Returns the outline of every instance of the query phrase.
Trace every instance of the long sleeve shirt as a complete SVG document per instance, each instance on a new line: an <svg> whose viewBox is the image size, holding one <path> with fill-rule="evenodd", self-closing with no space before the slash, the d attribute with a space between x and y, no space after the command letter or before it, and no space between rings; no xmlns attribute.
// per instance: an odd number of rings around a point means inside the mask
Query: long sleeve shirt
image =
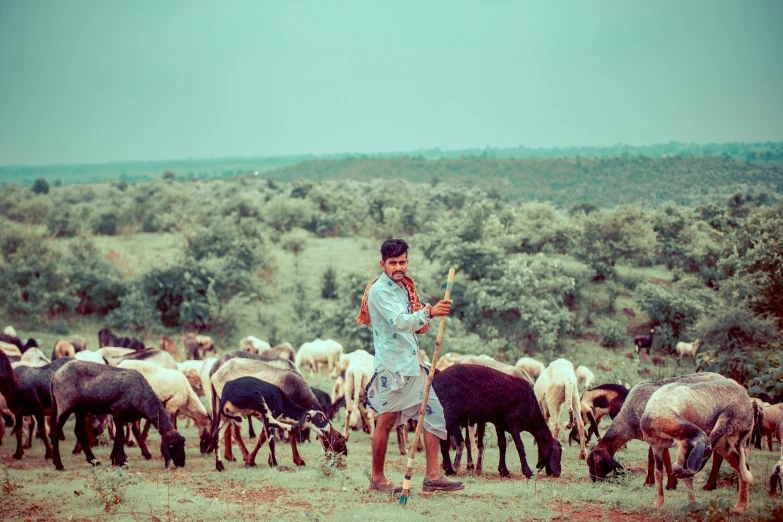
<svg viewBox="0 0 783 522"><path fill-rule="evenodd" d="M374 360L375 372L386 370L402 376L417 376L420 372L418 355L419 345L415 332L429 322L425 308L411 314L407 290L393 282L384 272L370 289L367 300L373 334L373 342L375 353Z"/></svg>

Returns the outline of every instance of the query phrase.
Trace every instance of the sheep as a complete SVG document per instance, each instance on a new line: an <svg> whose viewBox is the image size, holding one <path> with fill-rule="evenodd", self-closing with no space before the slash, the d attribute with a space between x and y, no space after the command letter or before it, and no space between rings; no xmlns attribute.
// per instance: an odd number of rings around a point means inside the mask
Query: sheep
<svg viewBox="0 0 783 522"><path fill-rule="evenodd" d="M12 458L20 460L24 454L22 440L22 417L27 416L33 416L38 424L39 434L45 445L45 458L50 458L52 454L52 447L47 436L44 416L52 407L49 385L52 375L62 366L72 361L72 358L64 358L41 367L20 366L14 369L9 359L4 352L0 351L0 393L5 399L8 408L13 414L15 418L15 430L17 441L17 448Z"/></svg>
<svg viewBox="0 0 783 522"><path fill-rule="evenodd" d="M131 360L144 361L155 364L163 368L174 370L178 370L178 364L168 352L156 349L147 349L147 350L131 353L124 356L113 365L119 365L121 362Z"/></svg>
<svg viewBox="0 0 783 522"><path fill-rule="evenodd" d="M240 341L240 350L260 355L262 351L271 349L271 344L266 341L260 339L252 336L248 336Z"/></svg>
<svg viewBox="0 0 783 522"><path fill-rule="evenodd" d="M317 399L321 407L321 411L325 413L328 420L332 422L336 411L332 402L330 394L317 388L311 387L311 390ZM302 443L306 441L310 442L310 430L307 428L302 428L296 432L296 437L297 443Z"/></svg>
<svg viewBox="0 0 783 522"><path fill-rule="evenodd" d="M261 361L244 357L235 357L219 365L217 361L213 367L211 379L213 411L219 412L218 408L223 388L228 381L245 376L253 376L281 388L294 402L307 409L318 410L320 405L304 378L296 370L278 368L269 364L265 361ZM343 454L347 454L344 437L331 427L328 436L320 439L324 450L333 450ZM219 444L219 413L213 415L211 432L212 438L209 450L216 449L216 469L222 471L224 467L220 459L218 448ZM238 424L235 432L240 450L247 466L254 465L241 438ZM305 465L298 453L294 434L289 432L289 441L292 447L293 459L297 465ZM224 430L220 434L226 441L225 456L227 460L233 460L230 451L230 440L228 436L228 432ZM276 360L282 362L289 362L281 359Z"/></svg>
<svg viewBox="0 0 783 522"><path fill-rule="evenodd" d="M6 335L14 337L18 337L17 333L13 326L9 325L3 329L2 333Z"/></svg>
<svg viewBox="0 0 783 522"><path fill-rule="evenodd" d="M774 404L775 402L773 398L768 394L765 392L761 392L757 394L757 398L769 404Z"/></svg>
<svg viewBox="0 0 783 522"><path fill-rule="evenodd" d="M741 514L746 510L748 501L748 487L754 480L746 464L744 446L745 441L750 437L754 422L754 410L759 407L751 402L745 389L734 381L725 380L691 383L675 382L664 385L653 393L647 403L640 421L644 441L650 444L655 457L656 500L653 505L654 509L661 510L664 504L663 483L663 452L676 443L679 447L677 458L672 468L672 475L683 480L687 488L689 501L695 502L695 496L693 492L692 477L701 470L713 451L720 453L739 474L739 491L738 500L734 507L734 513Z"/></svg>
<svg viewBox="0 0 783 522"><path fill-rule="evenodd" d="M176 429L176 415L181 414L194 420L200 435L201 442L200 447L202 453L206 453L210 438L210 428L211 420L206 410L186 378L181 372L161 367L151 362L140 360L124 360L118 366L119 368L132 369L141 373L150 385L164 405ZM141 437L145 438L150 424L146 425Z"/></svg>
<svg viewBox="0 0 783 522"><path fill-rule="evenodd" d="M582 385L585 390L592 388L592 384L595 380L595 376L591 370L584 366L581 365L576 368L577 383Z"/></svg>
<svg viewBox="0 0 783 522"><path fill-rule="evenodd" d="M108 364L115 366L126 356L137 352L136 350L129 348L109 346L102 347L94 352L99 356Z"/></svg>
<svg viewBox="0 0 783 522"><path fill-rule="evenodd" d="M303 366L308 367L314 379L321 366L325 366L327 370L327 375L331 373L333 369L343 352L343 347L336 341L330 339L324 340L318 338L313 341L302 344L296 354L295 361L296 366L301 370Z"/></svg>
<svg viewBox="0 0 783 522"><path fill-rule="evenodd" d="M22 353L17 346L7 343L0 341L0 350L8 356L15 357L21 357Z"/></svg>
<svg viewBox="0 0 783 522"><path fill-rule="evenodd" d="M38 348L32 348L27 350L24 354L22 354L20 362L15 364L30 366L35 367L40 367L50 363L51 361L50 359L46 358L42 351Z"/></svg>
<svg viewBox="0 0 783 522"><path fill-rule="evenodd" d="M698 350L702 345L702 341L697 338L696 340L690 343L682 342L678 342L676 346L677 360L677 364L680 365L682 357L686 355L691 357L692 361L695 361L695 356Z"/></svg>
<svg viewBox="0 0 783 522"><path fill-rule="evenodd" d="M125 337L119 337L114 334L110 328L103 328L98 332L99 344L99 348L108 347L121 347L128 348L139 351L145 349L144 343L137 339Z"/></svg>
<svg viewBox="0 0 783 522"><path fill-rule="evenodd" d="M534 390L542 412L549 425L556 440L559 435L559 419L562 406L565 402L568 410L569 421L565 429L571 429L575 420L580 438L580 451L579 456L580 460L585 460L585 449L586 437L584 431L584 426L581 415L575 415L575 411L580 413L580 408L576 377L573 364L565 359L557 359L550 364L535 382Z"/></svg>
<svg viewBox="0 0 783 522"><path fill-rule="evenodd" d="M61 339L56 341L53 349L51 359L54 360L65 357L75 357L76 350L73 344L66 340Z"/></svg>
<svg viewBox="0 0 783 522"><path fill-rule="evenodd" d="M639 336L634 339L634 343L636 347L635 352L638 356L642 348L646 349L646 353L649 355L651 347L653 343L653 339L655 331L652 327L649 335L643 336Z"/></svg>
<svg viewBox="0 0 783 522"><path fill-rule="evenodd" d="M769 451L773 451L773 434L775 435L779 444L783 443L782 440L781 434L778 428L783 422L783 403L774 405L766 404L763 405L762 437L766 436Z"/></svg>
<svg viewBox="0 0 783 522"><path fill-rule="evenodd" d="M93 362L100 364L108 364L104 358L99 352L95 351L88 350L84 350L76 353L74 357L76 360L80 360L84 361Z"/></svg>
<svg viewBox="0 0 783 522"><path fill-rule="evenodd" d="M374 415L371 409L365 408L365 390L374 374L374 357L364 350L356 350L352 355L345 371L346 420L343 435L347 442L349 435L349 425L355 428L360 416L364 427L372 437L374 433Z"/></svg>
<svg viewBox="0 0 783 522"><path fill-rule="evenodd" d="M465 356L457 360L457 364L472 364L491 368L506 374L526 380L532 385L534 384L534 380L525 369L518 367L509 365L488 357L478 356Z"/></svg>
<svg viewBox="0 0 783 522"><path fill-rule="evenodd" d="M487 422L494 423L497 432L500 455L498 470L501 476L510 477L505 461L506 443L505 431L511 434L518 452L523 473L528 479L534 475L527 464L520 431L529 431L538 444L538 469L546 468L547 475L560 476L562 447L552 435L541 412L532 387L529 382L483 366L458 364L436 374L433 380L433 387L443 407L447 432L457 438L459 445L464 444L458 427L472 421L478 423L478 452L476 472L481 473L483 458L483 443L484 427ZM449 456L449 440L440 442L444 469L447 475L455 474Z"/></svg>
<svg viewBox="0 0 783 522"><path fill-rule="evenodd" d="M93 464L99 463L91 450L84 428L87 414L99 415L112 414L114 422L116 434L110 458L113 465L122 466L127 460L124 450L124 434L123 425L145 418L151 421L161 435L161 451L167 468L172 460L176 467L183 467L185 463L185 438L176 431L163 404L145 378L137 371L83 361L72 361L55 372L51 379L53 434L53 462L56 470L64 470L59 450L59 436L67 419L73 412L76 416L75 433L84 451L87 461ZM137 426L133 424L134 434L144 454L149 454Z"/></svg>
<svg viewBox="0 0 783 522"><path fill-rule="evenodd" d="M211 354L216 357L218 356L212 337L190 333L184 335L183 342L185 349L186 359L201 360L205 358L207 354Z"/></svg>
<svg viewBox="0 0 783 522"><path fill-rule="evenodd" d="M779 488L783 489L783 443L781 446L781 458L773 467L769 480L770 484L770 492L769 490L770 497L776 495ZM783 421L777 425L777 437L779 441L783 439Z"/></svg>
<svg viewBox="0 0 783 522"><path fill-rule="evenodd" d="M588 456L587 461L590 479L594 482L602 480L610 473L624 468L613 457L617 451L629 441L633 439L642 440L643 436L640 424L640 420L649 399L654 392L665 385L674 382L691 383L726 379L717 373L703 372L665 379L660 381L639 383L631 389L620 412L613 420L612 424ZM669 477L666 489L675 489L677 481L671 474L671 466L667 451L663 456ZM654 485L653 462L652 449L648 453L648 472L645 485Z"/></svg>
<svg viewBox="0 0 783 522"><path fill-rule="evenodd" d="M249 456L249 461L254 463L256 454L262 446L265 439L269 437L270 454L269 463L270 467L278 467L274 449L275 444L270 432L273 427L285 430L291 435L305 427L314 430L320 439L325 439L332 428L324 412L319 409L308 409L300 406L288 397L285 392L278 387L251 376L245 376L227 382L223 389L219 413L227 419L220 424L220 432L225 431L231 421L241 423L242 417L252 415L262 420L264 427L259 434L256 444Z"/></svg>
<svg viewBox="0 0 783 522"><path fill-rule="evenodd" d="M5 333L0 333L0 345L6 348L10 348L5 345L12 345L18 350L20 354L25 352L28 349L32 347L39 347L38 343L34 338L30 338L24 343L22 343L21 339L14 335L9 335Z"/></svg>
<svg viewBox="0 0 783 522"><path fill-rule="evenodd" d="M291 362L295 362L295 351L293 347L290 343L286 342L279 345L274 346L266 350L260 352L259 355L264 357L275 358L280 358L290 360Z"/></svg>
<svg viewBox="0 0 783 522"><path fill-rule="evenodd" d="M621 385L609 383L597 386L584 392L580 401L580 414L586 428L587 442L589 442L592 434L595 434L596 438L600 439L598 427L602 418L607 415L613 420L620 411L629 393L628 389ZM578 427L574 425L569 435L568 441L570 446L572 440L579 441Z"/></svg>
<svg viewBox="0 0 783 522"><path fill-rule="evenodd" d="M543 373L545 369L545 365L542 363L532 358L528 357L522 357L516 362L515 366L524 369L533 379L537 379Z"/></svg>
<svg viewBox="0 0 783 522"><path fill-rule="evenodd" d="M182 355L179 350L176 344L172 339L167 336L162 336L159 343L159 349L168 353L177 360L182 359Z"/></svg>
<svg viewBox="0 0 783 522"><path fill-rule="evenodd" d="M486 355L464 354L450 352L440 356L436 365L436 369L441 371L455 364L461 363L465 358L479 358L483 360L495 360ZM423 351L419 352L423 354Z"/></svg>

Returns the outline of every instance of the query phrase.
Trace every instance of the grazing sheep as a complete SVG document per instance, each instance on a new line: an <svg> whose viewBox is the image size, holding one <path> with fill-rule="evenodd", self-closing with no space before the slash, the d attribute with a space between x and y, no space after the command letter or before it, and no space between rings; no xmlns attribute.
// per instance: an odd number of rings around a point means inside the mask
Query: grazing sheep
<svg viewBox="0 0 783 522"><path fill-rule="evenodd" d="M585 390L592 388L592 384L595 380L595 376L591 370L584 366L581 365L576 368L577 383L582 385Z"/></svg>
<svg viewBox="0 0 783 522"><path fill-rule="evenodd" d="M660 381L639 383L631 389L621 410L597 445L590 453L587 459L588 468L591 481L603 480L608 474L624 468L613 457L619 449L632 439L643 440L643 436L640 424L641 417L651 395L664 385L675 382L691 383L718 380L724 380L724 377L715 373L705 372L670 378ZM666 488L675 490L677 481L671 474L671 464L668 456L668 452L664 452L663 456L669 477ZM648 453L648 472L645 485L654 485L652 449Z"/></svg>
<svg viewBox="0 0 783 522"><path fill-rule="evenodd" d="M7 407L13 414L15 418L15 432L17 440L17 448L12 458L19 460L24 454L22 440L22 420L24 416L33 416L38 424L39 435L45 444L45 458L50 458L52 454L52 448L46 433L46 426L44 417L52 407L49 385L52 375L62 366L72 361L72 359L64 358L41 367L20 366L13 369L11 362L6 354L0 350L0 393L5 399Z"/></svg>
<svg viewBox="0 0 783 522"><path fill-rule="evenodd" d="M107 346L106 347L102 347L95 351L108 365L116 366L126 356L137 352L135 350L130 348Z"/></svg>
<svg viewBox="0 0 783 522"><path fill-rule="evenodd" d="M584 426L581 415L575 415L580 409L577 381L573 365L570 361L563 359L557 359L550 364L535 382L534 390L543 414L549 425L556 440L559 435L559 419L562 406L565 402L568 410L569 421L565 429L571 429L575 420L580 438L580 452L579 456L580 460L585 460L585 449L586 437L584 431Z"/></svg>
<svg viewBox="0 0 783 522"><path fill-rule="evenodd" d="M246 352L253 353L257 355L261 355L261 352L271 349L271 344L266 341L260 339L252 336L248 336L240 341L240 345L239 349Z"/></svg>
<svg viewBox="0 0 783 522"><path fill-rule="evenodd" d="M177 360L182 359L182 356L176 344L172 339L167 336L162 336L159 345L159 349L168 353Z"/></svg>
<svg viewBox="0 0 783 522"><path fill-rule="evenodd" d="M197 360L202 360L209 354L216 357L218 356L214 343L211 337L192 333L188 333L183 338L183 342L185 349L186 359Z"/></svg>
<svg viewBox="0 0 783 522"><path fill-rule="evenodd" d="M702 346L702 342L700 339L696 339L696 340L690 343L682 342L678 342L676 346L677 360L677 364L680 365L681 360L683 356L690 356L693 362L695 360L695 356L698 350Z"/></svg>
<svg viewBox="0 0 783 522"><path fill-rule="evenodd" d="M562 451L560 443L553 437L540 410L532 386L526 380L508 375L488 367L457 364L434 375L433 387L443 407L447 432L458 440L458 449L464 444L459 428L473 422L478 423L478 452L476 472L481 473L483 458L483 443L484 427L487 422L493 423L497 431L500 454L498 469L501 476L511 476L505 462L506 442L506 431L512 436L519 456L523 475L530 479L534 474L528 466L520 432L529 431L537 442L539 455L537 469L545 468L548 475L560 476L560 464ZM455 474L449 455L449 441L445 440L441 442L443 466L447 475Z"/></svg>
<svg viewBox="0 0 783 522"><path fill-rule="evenodd" d="M87 341L83 337L76 335L72 335L64 339L72 345L77 353L86 349Z"/></svg>
<svg viewBox="0 0 783 522"><path fill-rule="evenodd" d="M687 488L689 500L695 503L695 496L693 492L692 477L703 468L713 451L720 453L739 474L739 491L738 500L734 507L734 513L741 514L746 510L748 501L748 485L754 482L745 460L744 442L750 437L754 422L754 409L759 407L751 402L745 389L734 381L724 380L693 383L674 382L663 386L654 392L648 401L641 418L641 427L644 441L649 443L655 458L656 499L653 505L654 509L662 510L664 504L663 483L663 453L675 444L679 446L678 454L672 469L672 475L683 480Z"/></svg>
<svg viewBox="0 0 783 522"><path fill-rule="evenodd" d="M634 339L634 343L636 347L635 352L638 355L643 347L649 356L651 345L652 347L655 330L652 327L649 335L643 336L639 336Z"/></svg>
<svg viewBox="0 0 783 522"><path fill-rule="evenodd" d="M54 360L65 357L75 357L76 350L73 344L66 340L61 339L56 341L53 349L51 359Z"/></svg>
<svg viewBox="0 0 783 522"><path fill-rule="evenodd" d="M225 431L230 422L241 423L243 416L254 416L262 420L264 427L260 432L255 446L247 458L253 463L258 452L267 438L269 439L270 452L269 467L277 467L277 462L274 450L275 443L271 435L272 428L282 429L295 436L295 432L305 428L314 430L320 440L327 438L332 427L323 411L304 408L293 401L278 387L253 377L245 376L227 382L222 391L219 414L226 418L220 423L219 432Z"/></svg>
<svg viewBox="0 0 783 522"><path fill-rule="evenodd" d="M13 363L15 364L24 365L34 367L40 367L50 363L51 361L50 359L46 358L42 351L38 348L31 348L26 351L22 355L19 363Z"/></svg>
<svg viewBox="0 0 783 522"><path fill-rule="evenodd" d="M533 379L537 379L543 373L545 369L545 365L542 363L532 358L528 357L522 357L516 362L515 366L524 369Z"/></svg>
<svg viewBox="0 0 783 522"><path fill-rule="evenodd" d="M185 439L175 429L163 404L145 378L137 371L82 361L73 361L56 371L51 379L53 434L53 461L56 470L64 470L59 450L59 435L70 414L76 414L75 434L83 449L88 463L98 462L91 450L84 428L87 414L100 415L112 414L116 433L111 458L112 465L122 466L127 461L124 449L124 423L133 423L133 431L143 453L149 454L135 422L143 418L150 420L161 435L161 451L167 468L172 459L176 467L185 466Z"/></svg>
<svg viewBox="0 0 783 522"><path fill-rule="evenodd" d="M295 362L295 351L293 347L290 343L286 342L279 345L274 346L266 350L261 351L259 354L263 357L276 358L280 358L290 360L291 362Z"/></svg>
<svg viewBox="0 0 783 522"><path fill-rule="evenodd" d="M491 368L506 374L526 380L532 385L534 384L534 380L525 369L518 367L509 365L488 357L480 356L464 356L457 361L457 364L472 364Z"/></svg>
<svg viewBox="0 0 783 522"><path fill-rule="evenodd" d="M349 435L349 426L355 429L360 416L365 431L372 437L374 433L374 414L372 410L365 407L365 390L374 375L374 357L364 350L356 350L352 355L345 371L346 420L343 435L347 442Z"/></svg>
<svg viewBox="0 0 783 522"><path fill-rule="evenodd" d="M270 360L259 360L247 357L254 355L244 352L233 352L242 355L229 359L223 364L219 359L212 368L211 382L213 411L219 412L218 406L223 388L228 381L245 376L251 376L261 379L282 389L292 401L307 409L318 410L320 405L304 378L296 370L279 368L270 364ZM225 451L225 458L230 461L234 460L230 452L230 441L228 427L219 434L220 414L214 414L212 422L210 450L216 449L216 469L222 470L223 466L219 454L219 435L223 437L226 444ZM323 449L347 454L345 440L339 432L331 428L328 436L321 438ZM251 466L255 464L249 460L249 454L242 440L238 424L236 424L235 435L246 465ZM297 452L295 434L289 432L289 440L292 450L294 462L298 465L305 464ZM288 361L281 359L273 359L279 363L288 363Z"/></svg>
<svg viewBox="0 0 783 522"><path fill-rule="evenodd" d="M102 355L96 351L85 350L76 353L74 357L77 360L93 362L100 364L108 364Z"/></svg>
<svg viewBox="0 0 783 522"><path fill-rule="evenodd" d="M176 415L183 415L194 420L200 434L201 446L201 452L205 454L210 440L210 428L211 420L206 410L186 378L181 372L161 367L151 362L140 360L124 360L117 367L135 370L141 373L153 389L165 408L176 428ZM145 427L142 437L146 439L149 424Z"/></svg>
<svg viewBox="0 0 783 522"><path fill-rule="evenodd" d="M780 425L783 424L783 403L774 405L763 404L762 437L766 436L769 451L773 451L773 435L775 435L779 444L782 443L780 430L779 429Z"/></svg>
<svg viewBox="0 0 783 522"><path fill-rule="evenodd" d="M17 333L13 326L9 325L4 328L2 333L9 336L14 337L18 337Z"/></svg>
<svg viewBox="0 0 783 522"><path fill-rule="evenodd" d="M110 328L103 328L98 332L99 344L99 348L108 347L118 347L129 348L135 350L144 350L145 348L144 343L137 339L125 337L119 337L114 334Z"/></svg>
<svg viewBox="0 0 783 522"><path fill-rule="evenodd" d="M336 364L343 352L343 347L336 341L330 339L324 340L318 338L313 341L302 344L296 354L295 359L295 364L301 371L303 367L308 367L314 379L322 366L326 367L327 371L327 375L331 374Z"/></svg>
<svg viewBox="0 0 783 522"><path fill-rule="evenodd" d="M117 361L117 366L123 361L132 360L143 361L155 364L163 368L174 370L178 370L178 364L168 352L156 349L147 349L147 350L135 352L122 357L121 361Z"/></svg>
<svg viewBox="0 0 783 522"><path fill-rule="evenodd" d="M0 350L8 356L15 357L21 357L22 351L16 346L12 344L7 343L0 341Z"/></svg>
<svg viewBox="0 0 783 522"><path fill-rule="evenodd" d="M770 489L769 493L771 497L777 494L779 488L783 489L783 443L781 446L781 458L773 467L769 480L770 484ZM777 431L777 437L779 441L783 439L783 422L778 424Z"/></svg>
<svg viewBox="0 0 783 522"><path fill-rule="evenodd" d="M621 410L629 392L624 386L617 384L604 384L588 390L583 393L580 402L580 411L587 434L587 442L589 442L592 434L595 434L596 438L600 439L598 427L602 418L607 415L613 420ZM579 441L579 433L575 424L570 434L568 442Z"/></svg>

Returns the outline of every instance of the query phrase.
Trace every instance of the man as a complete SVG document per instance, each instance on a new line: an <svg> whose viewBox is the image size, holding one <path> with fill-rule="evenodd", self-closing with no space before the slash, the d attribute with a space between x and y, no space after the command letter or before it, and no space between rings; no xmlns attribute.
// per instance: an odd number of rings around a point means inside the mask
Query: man
<svg viewBox="0 0 783 522"><path fill-rule="evenodd" d="M392 428L418 416L427 378L427 369L420 364L419 347L416 332L423 333L432 317L448 315L452 300L442 300L434 306L422 306L412 280L406 276L408 243L400 239L392 239L384 242L381 248L381 266L383 273L368 285L358 322L371 325L373 333L375 375L366 388L367 403L378 415L372 443L373 467L369 490L399 494L403 488L385 478L384 467L389 435ZM439 441L447 438L443 411L435 392L431 387L429 394L423 426L426 455L426 472L422 487L425 492L440 490L451 491L462 489L464 484L441 477L438 457Z"/></svg>

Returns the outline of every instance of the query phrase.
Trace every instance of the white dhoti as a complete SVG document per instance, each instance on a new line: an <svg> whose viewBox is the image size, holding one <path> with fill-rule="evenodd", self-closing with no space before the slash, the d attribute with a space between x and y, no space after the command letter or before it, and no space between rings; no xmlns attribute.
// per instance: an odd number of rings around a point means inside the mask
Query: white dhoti
<svg viewBox="0 0 783 522"><path fill-rule="evenodd" d="M367 405L379 414L397 412L396 425L403 424L413 417L417 419L423 399L425 385L428 377L425 369L421 367L419 376L402 376L387 370L383 370L376 373L365 389ZM434 390L431 386L422 427L442 440L447 438L445 420L442 407L436 395Z"/></svg>

